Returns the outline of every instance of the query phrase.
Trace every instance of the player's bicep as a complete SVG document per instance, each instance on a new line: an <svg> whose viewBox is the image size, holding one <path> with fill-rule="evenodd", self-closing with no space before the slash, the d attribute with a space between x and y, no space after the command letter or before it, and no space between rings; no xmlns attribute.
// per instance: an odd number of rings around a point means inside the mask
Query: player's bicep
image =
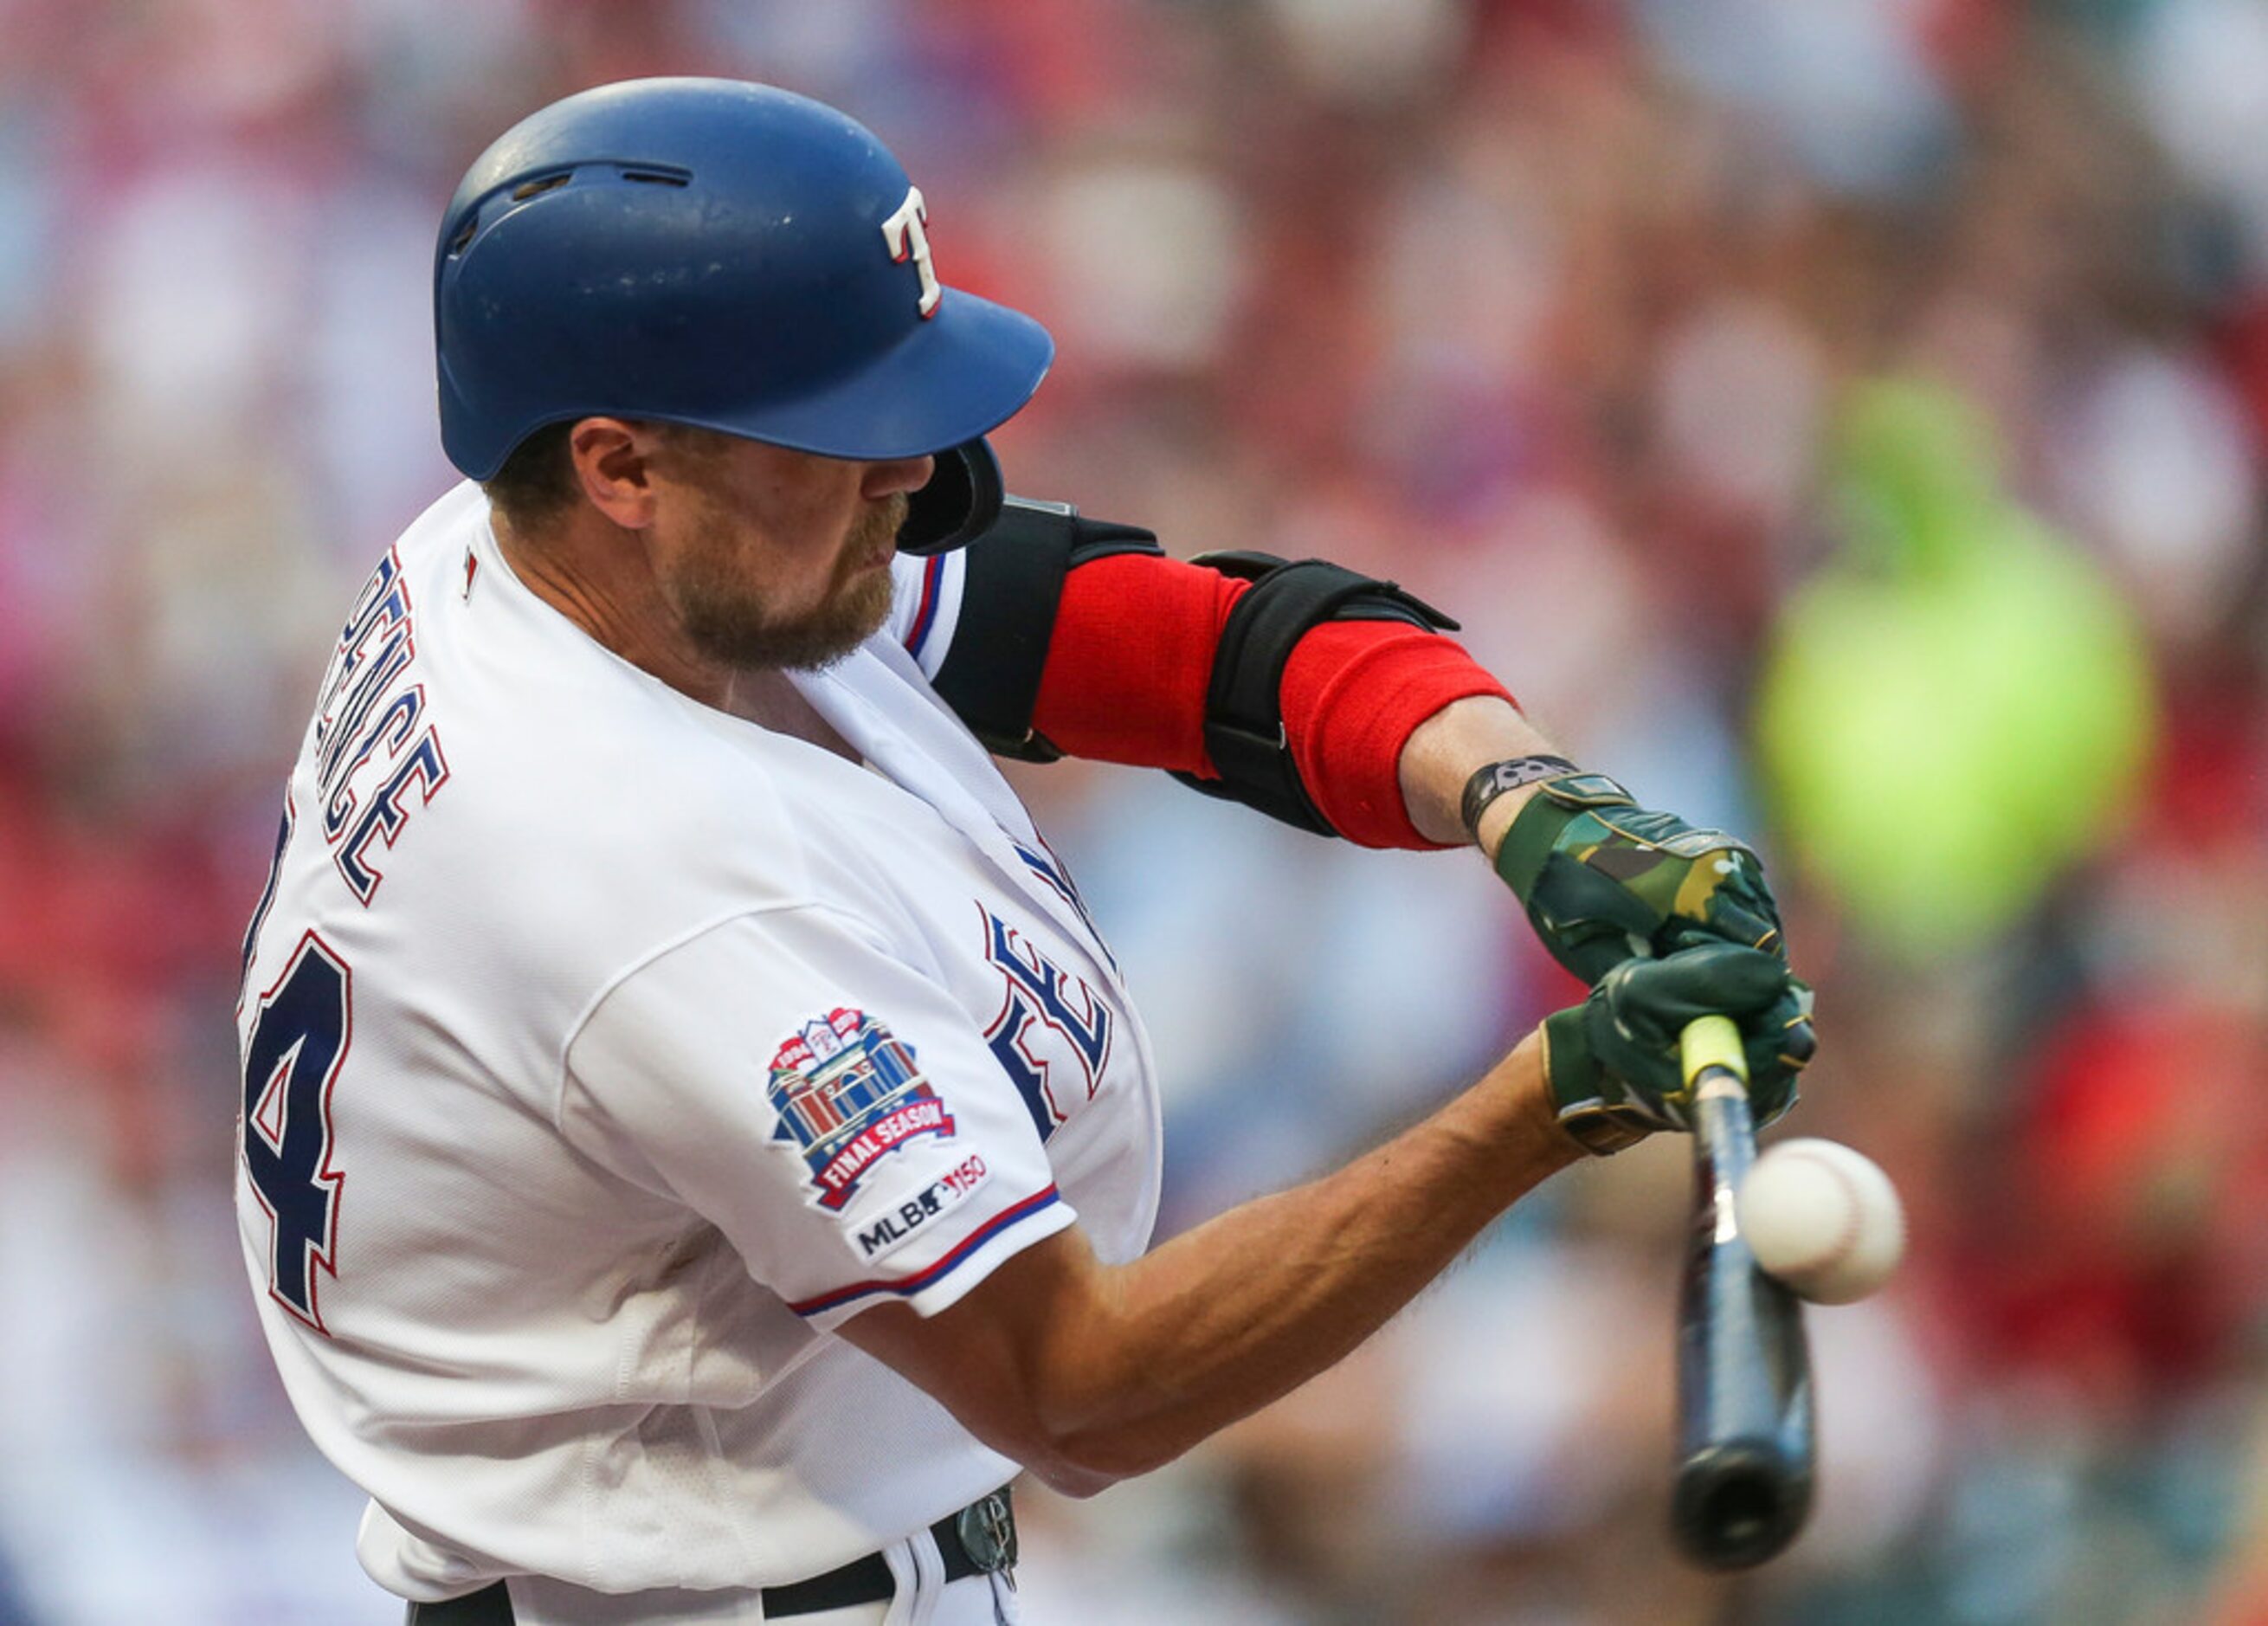
<svg viewBox="0 0 2268 1626"><path fill-rule="evenodd" d="M1132 1468L1089 1460L1085 1444L1095 1397L1110 1391L1111 1281L1081 1228L1073 1226L1022 1249L949 1307L927 1316L903 1304L879 1304L842 1322L836 1332L940 1402L979 1440L1028 1467L1057 1490L1074 1495L1093 1495Z"/></svg>
<svg viewBox="0 0 2268 1626"><path fill-rule="evenodd" d="M874 943L858 924L813 906L726 921L657 958L607 995L573 1042L561 1105L561 1130L607 1166L662 1188L719 1228L742 1254L752 1275L811 1324L828 1328L871 1304L895 1299L929 1313L949 1304L1014 1252L1071 1223L1027 1109L967 1013L939 987Z"/></svg>

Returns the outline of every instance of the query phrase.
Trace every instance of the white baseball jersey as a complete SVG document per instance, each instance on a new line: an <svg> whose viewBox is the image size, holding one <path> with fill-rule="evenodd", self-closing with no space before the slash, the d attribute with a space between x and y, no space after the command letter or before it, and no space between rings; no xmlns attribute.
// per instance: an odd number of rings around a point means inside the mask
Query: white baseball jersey
<svg viewBox="0 0 2268 1626"><path fill-rule="evenodd" d="M612 654L516 580L496 547L482 493L467 484L431 507L390 551L351 610L291 781L276 865L247 939L237 1203L247 1268L284 1386L316 1444L372 1497L358 1551L376 1580L409 1598L454 1596L498 1576L537 1573L601 1592L757 1587L821 1573L926 1525L1012 1478L1016 1466L974 1441L940 1406L829 1331L878 1301L942 1310L1016 1252L1080 1219L1108 1261L1144 1249L1157 1207L1159 1118L1148 1047L1108 952L1013 793L928 685L957 611L958 560L901 560L893 623L839 666L795 683L865 764L706 707Z"/></svg>

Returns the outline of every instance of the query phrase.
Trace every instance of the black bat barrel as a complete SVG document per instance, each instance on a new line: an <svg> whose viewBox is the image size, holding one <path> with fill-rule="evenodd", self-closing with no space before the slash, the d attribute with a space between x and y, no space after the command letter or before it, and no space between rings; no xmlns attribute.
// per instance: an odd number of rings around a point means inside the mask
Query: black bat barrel
<svg viewBox="0 0 2268 1626"><path fill-rule="evenodd" d="M1813 1488L1814 1431L1812 1386L1799 1299L1758 1268L1734 1218L1734 1194L1754 1157L1753 1134L1745 1094L1705 1080L1696 1104L1694 1216L1682 1291L1678 1342L1678 1453L1671 1509L1672 1531L1681 1550L1698 1564L1715 1570L1742 1570L1771 1559L1791 1541L1808 1517Z"/></svg>

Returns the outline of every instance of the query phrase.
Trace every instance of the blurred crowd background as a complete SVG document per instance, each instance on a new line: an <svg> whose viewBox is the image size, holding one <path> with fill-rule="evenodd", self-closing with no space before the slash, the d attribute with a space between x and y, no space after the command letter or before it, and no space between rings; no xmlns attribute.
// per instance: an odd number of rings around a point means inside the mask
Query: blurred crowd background
<svg viewBox="0 0 2268 1626"><path fill-rule="evenodd" d="M394 1622L350 1556L358 1498L304 1443L258 1339L228 1211L237 944L269 853L280 785L340 611L379 550L449 482L432 409L428 271L437 215L468 159L514 118L573 88L657 71L758 77L834 101L878 129L924 188L942 275L1035 313L1059 338L1057 373L998 441L1015 490L1157 528L1171 547L1323 554L1399 580L1462 618L1468 640L1574 755L1689 817L1755 833L1779 883L1824 1040L1791 1132L1847 1139L1887 1165L1909 1201L1911 1258L1879 1299L1811 1314L1825 1445L1816 1520L1790 1556L1746 1579L1699 1577L1666 1548L1672 1317L1688 1179L1683 1148L1658 1142L1557 1181L1349 1364L1162 1474L1080 1504L1027 1497L1024 1595L1041 1621L1073 1623L2176 1622L2268 1622L2268 703L2262 534L2268 445L2268 8L2256 0L0 0L0 1624ZM1168 1079L1167 1231L1334 1162L1438 1099L1572 990L1470 854L1372 854L1289 832L1145 775L1064 764L1020 776L1126 964Z"/></svg>

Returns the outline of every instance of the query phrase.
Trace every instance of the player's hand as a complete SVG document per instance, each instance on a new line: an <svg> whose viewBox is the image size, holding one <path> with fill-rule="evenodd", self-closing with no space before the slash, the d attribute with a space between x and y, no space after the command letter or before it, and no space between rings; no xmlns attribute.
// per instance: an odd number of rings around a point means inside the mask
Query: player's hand
<svg viewBox="0 0 2268 1626"><path fill-rule="evenodd" d="M1639 809L1620 785L1602 774L1577 772L1543 781L1517 816L1496 853L1495 868L1522 904L1543 945L1560 964L1592 985L1633 955L1665 956L1685 942L1713 940L1753 948L1786 960L1779 913L1754 851L1727 833L1690 826L1673 815Z"/></svg>
<svg viewBox="0 0 2268 1626"><path fill-rule="evenodd" d="M1563 1127L1588 1150L1603 1156L1657 1131L1689 1129L1690 1102L1679 1053L1680 1036L1688 1022L1709 1013L1729 1016L1740 1028L1749 1073L1749 1104L1759 1127L1784 1114L1796 1099L1796 1075L1814 1053L1810 991L1779 958L1759 950L1705 942L1659 959L1630 958L1611 969L1582 1004L1557 1012L1543 1024L1550 1081Z"/></svg>

